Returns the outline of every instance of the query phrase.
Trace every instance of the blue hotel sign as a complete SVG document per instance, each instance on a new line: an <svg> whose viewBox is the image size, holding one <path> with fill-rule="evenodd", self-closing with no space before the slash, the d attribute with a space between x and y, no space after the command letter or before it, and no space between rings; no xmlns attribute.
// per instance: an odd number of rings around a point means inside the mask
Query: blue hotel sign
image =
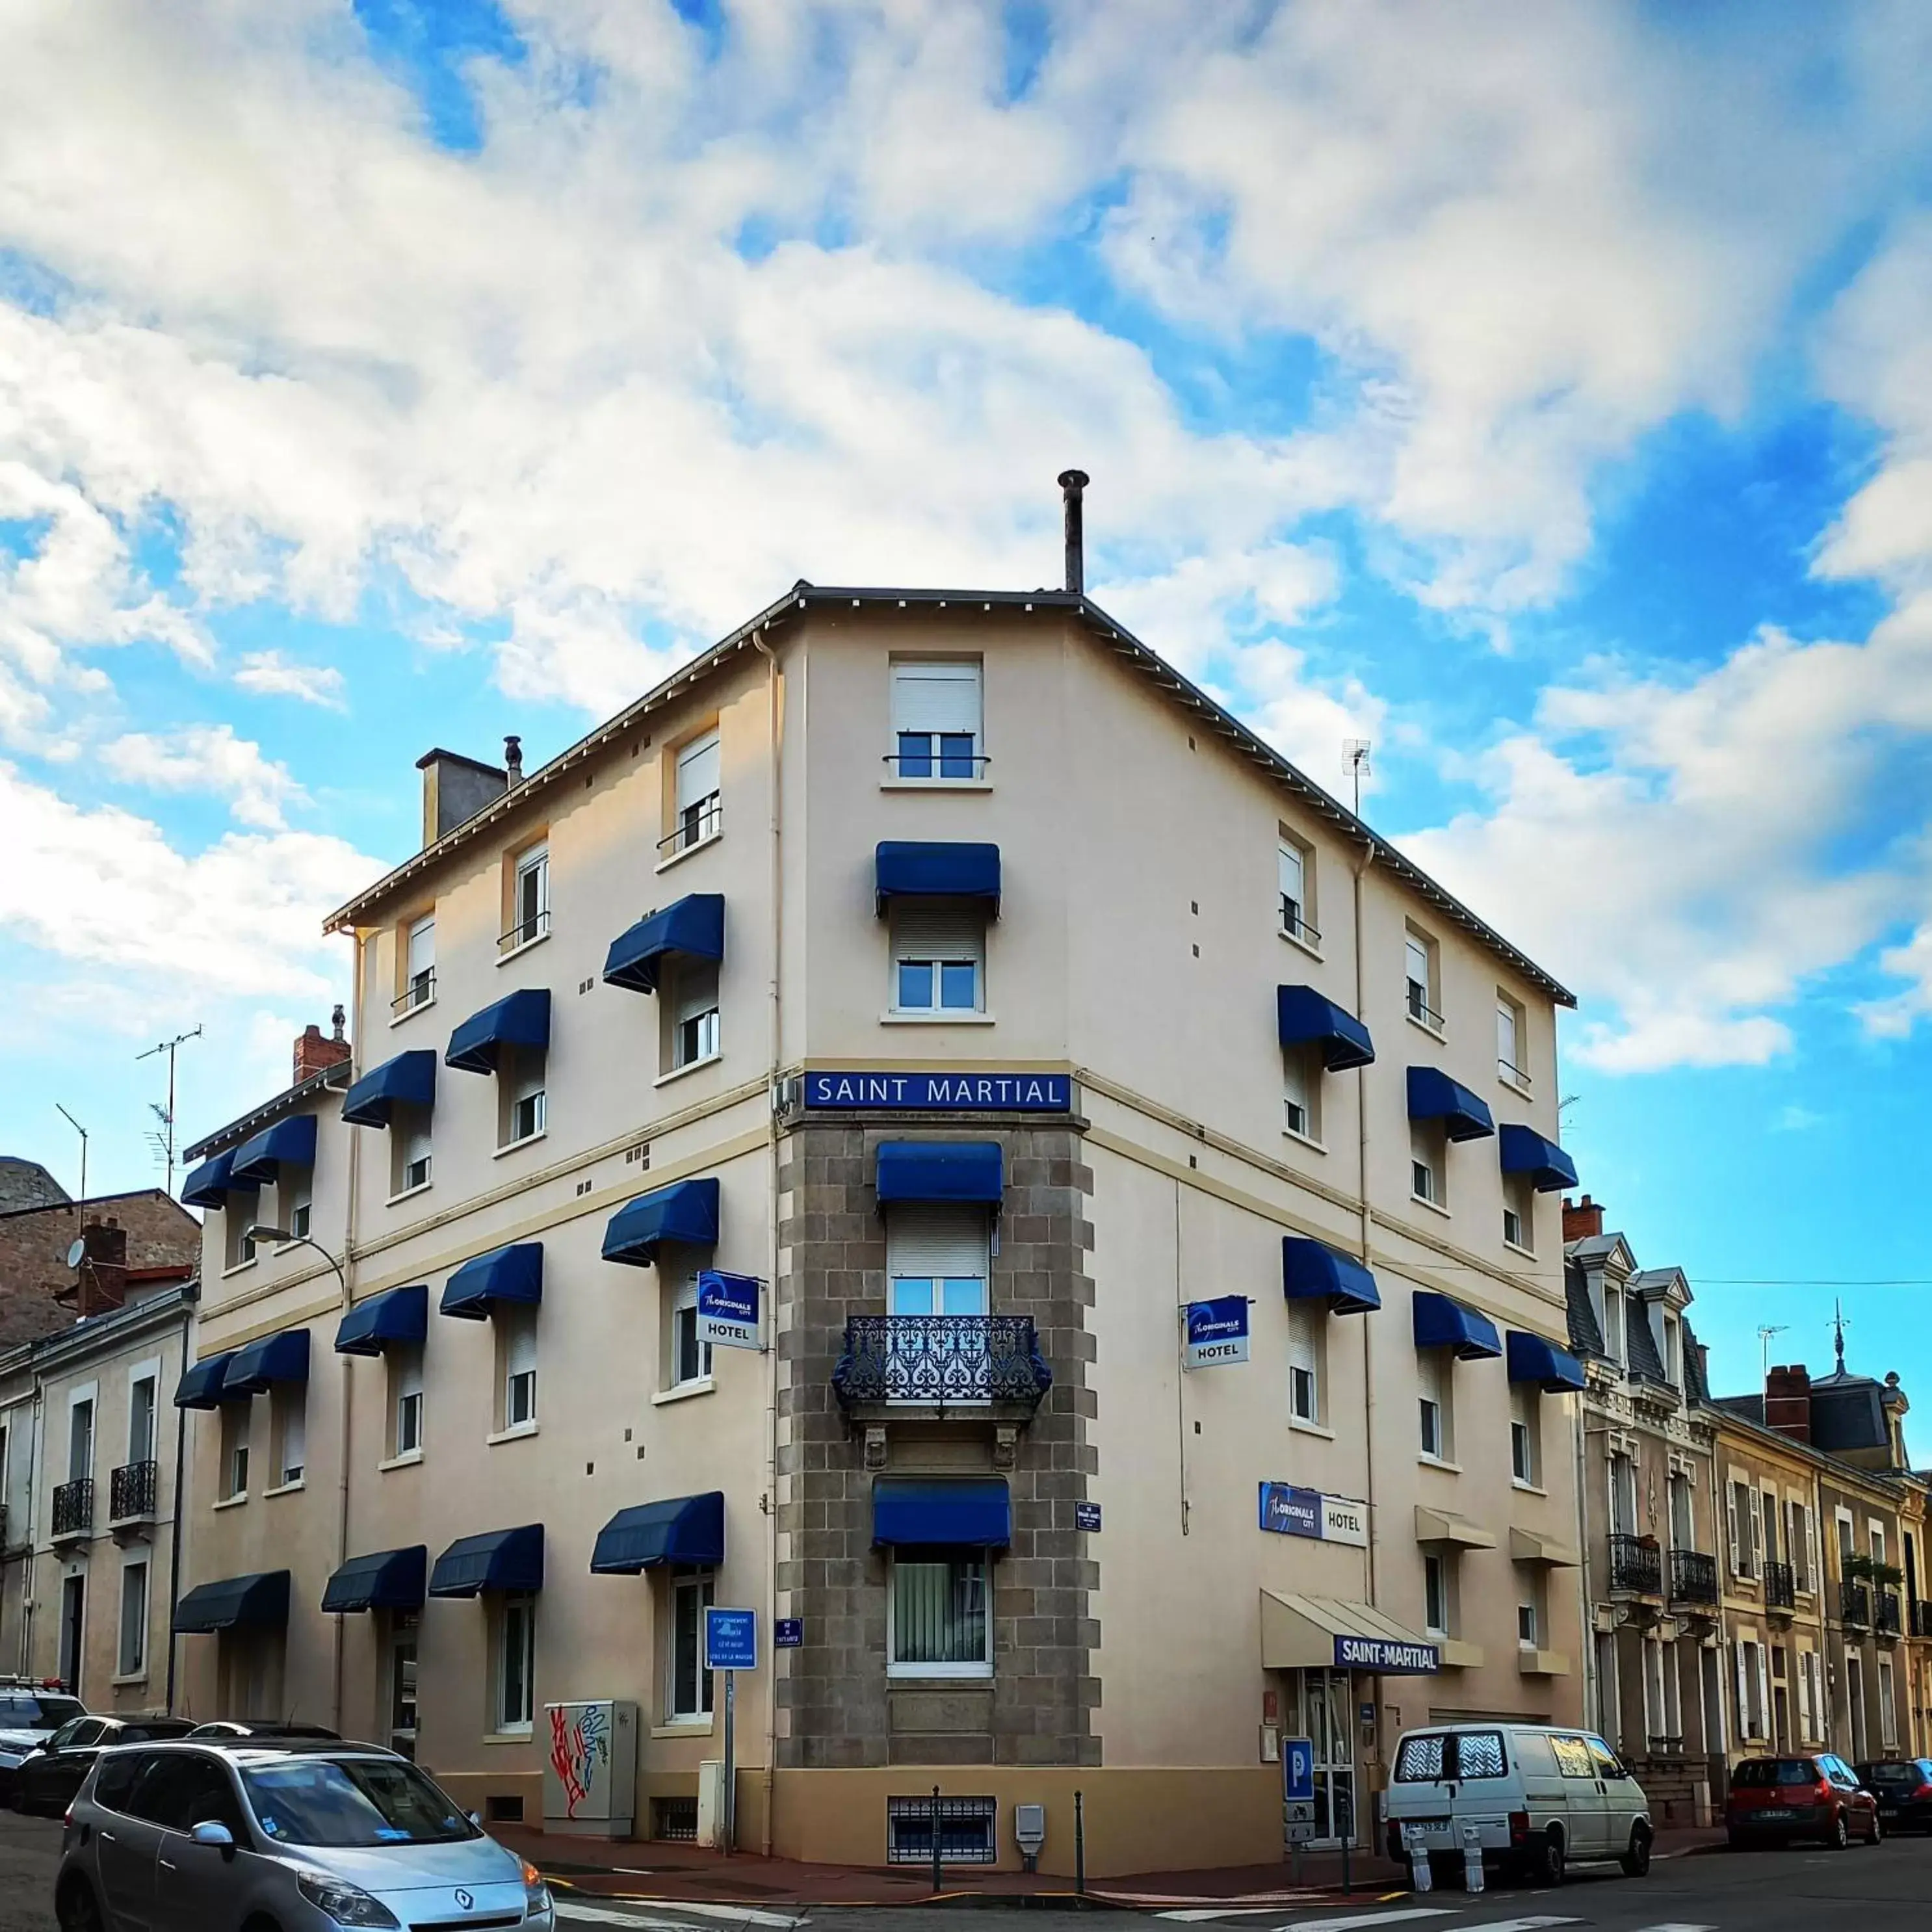
<svg viewBox="0 0 1932 1932"><path fill-rule="evenodd" d="M1072 1108L1072 1079L1064 1074L988 1072L963 1070L956 1072L926 1072L809 1071L804 1076L804 1103L808 1108L1000 1112L1069 1112Z"/></svg>

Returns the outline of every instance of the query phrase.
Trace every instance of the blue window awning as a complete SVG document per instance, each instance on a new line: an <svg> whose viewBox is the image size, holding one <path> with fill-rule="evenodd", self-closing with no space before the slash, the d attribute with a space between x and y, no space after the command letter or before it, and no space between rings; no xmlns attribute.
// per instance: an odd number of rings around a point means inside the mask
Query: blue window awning
<svg viewBox="0 0 1932 1932"><path fill-rule="evenodd" d="M974 898L988 902L996 915L1000 897L1000 860L998 845L988 843L882 842L875 848L875 887L877 908L883 914L892 899L898 897L938 897Z"/></svg>
<svg viewBox="0 0 1932 1932"><path fill-rule="evenodd" d="M222 1378L221 1398L224 1401L247 1397L267 1392L274 1384L305 1383L308 1378L310 1361L310 1331L304 1328L282 1331L256 1340L236 1351Z"/></svg>
<svg viewBox="0 0 1932 1932"><path fill-rule="evenodd" d="M692 895L638 922L611 942L602 975L605 982L651 994L656 992L661 966L666 958L676 956L721 962L724 956L724 897L716 894Z"/></svg>
<svg viewBox="0 0 1932 1932"><path fill-rule="evenodd" d="M341 1118L349 1124L388 1127L394 1108L401 1104L428 1109L434 1106L436 1057L433 1049L422 1048L403 1053L369 1070L349 1087L342 1110Z"/></svg>
<svg viewBox="0 0 1932 1932"><path fill-rule="evenodd" d="M1559 1346L1532 1334L1510 1330L1507 1336L1508 1378L1513 1383L1535 1384L1550 1394L1581 1390L1586 1387L1585 1372L1577 1358Z"/></svg>
<svg viewBox="0 0 1932 1932"><path fill-rule="evenodd" d="M715 1246L719 1237L720 1186L715 1177L682 1180L634 1198L619 1210L608 1223L602 1250L603 1259L640 1267L654 1264L659 1244L666 1241L694 1246Z"/></svg>
<svg viewBox="0 0 1932 1932"><path fill-rule="evenodd" d="M874 1480L873 1492L873 1540L875 1546L949 1546L958 1547L1004 1548L1011 1541L1012 1510L1007 1484L1002 1478L937 1479L881 1477Z"/></svg>
<svg viewBox="0 0 1932 1932"><path fill-rule="evenodd" d="M288 1622L290 1574L286 1569L272 1572L250 1574L198 1585L184 1594L176 1606L171 1628L176 1634L207 1634L238 1628L268 1629L284 1628Z"/></svg>
<svg viewBox="0 0 1932 1932"><path fill-rule="evenodd" d="M320 1608L326 1613L351 1613L379 1609L419 1610L425 1600L428 1556L427 1546L418 1545L352 1557L333 1573L326 1585Z"/></svg>
<svg viewBox="0 0 1932 1932"><path fill-rule="evenodd" d="M1370 1032L1363 1022L1307 985L1277 986L1278 1038L1282 1046L1318 1046L1328 1071L1341 1071L1365 1066L1375 1060L1375 1052Z"/></svg>
<svg viewBox="0 0 1932 1932"><path fill-rule="evenodd" d="M653 1502L620 1510L597 1534L590 1565L592 1574L638 1574L651 1568L675 1564L716 1568L725 1560L724 1493L715 1491L696 1496Z"/></svg>
<svg viewBox="0 0 1932 1932"><path fill-rule="evenodd" d="M1372 1273L1362 1262L1311 1238L1291 1235L1282 1238L1284 1292L1288 1300L1322 1300L1335 1314L1364 1313L1380 1309L1379 1293Z"/></svg>
<svg viewBox="0 0 1932 1932"><path fill-rule="evenodd" d="M1435 1067L1412 1066L1407 1069L1408 1113L1410 1119L1442 1120L1449 1140L1460 1142L1491 1136L1495 1131L1494 1120L1486 1105L1472 1091Z"/></svg>
<svg viewBox="0 0 1932 1932"><path fill-rule="evenodd" d="M428 1285L414 1284L387 1291L355 1304L338 1324L334 1345L336 1353L377 1358L386 1346L422 1344L428 1336Z"/></svg>
<svg viewBox="0 0 1932 1932"><path fill-rule="evenodd" d="M244 1144L235 1154L230 1177L230 1186L257 1186L276 1181L284 1168L313 1168L315 1163L318 1121L314 1114L302 1114L279 1120Z"/></svg>
<svg viewBox="0 0 1932 1932"><path fill-rule="evenodd" d="M1500 1357L1503 1353L1503 1344L1494 1325L1486 1316L1440 1293L1418 1291L1413 1298L1414 1340L1417 1348L1448 1348L1461 1359L1471 1360Z"/></svg>
<svg viewBox="0 0 1932 1932"><path fill-rule="evenodd" d="M184 1205L205 1208L224 1208L234 1160L234 1150L230 1150L218 1154L190 1171L184 1182L178 1197Z"/></svg>
<svg viewBox="0 0 1932 1932"><path fill-rule="evenodd" d="M916 1141L881 1143L878 1148L877 1198L881 1205L893 1202L1000 1204L1004 1195L1003 1150L999 1142Z"/></svg>
<svg viewBox="0 0 1932 1932"><path fill-rule="evenodd" d="M537 1305L542 1297L543 1249L540 1242L510 1245L474 1258L462 1264L449 1276L440 1301L440 1312L445 1316L480 1320L486 1318L496 1304Z"/></svg>
<svg viewBox="0 0 1932 1932"><path fill-rule="evenodd" d="M218 1407L223 1399L223 1384L227 1366L233 1360L236 1351L227 1351L200 1359L184 1373L174 1396L175 1406L180 1408L212 1410Z"/></svg>
<svg viewBox="0 0 1932 1932"><path fill-rule="evenodd" d="M1562 1148L1526 1126L1505 1124L1499 1129L1499 1160L1503 1173L1528 1174L1536 1192L1547 1192L1576 1188L1579 1180L1573 1160Z"/></svg>
<svg viewBox="0 0 1932 1932"><path fill-rule="evenodd" d="M428 1595L437 1598L472 1598L485 1590L523 1593L540 1592L544 1581L544 1526L536 1523L458 1539L437 1558L428 1582Z"/></svg>
<svg viewBox="0 0 1932 1932"><path fill-rule="evenodd" d="M548 988L524 988L513 993L471 1016L454 1030L444 1056L445 1063L453 1068L484 1074L494 1072L504 1048L547 1048L550 1036L550 994Z"/></svg>

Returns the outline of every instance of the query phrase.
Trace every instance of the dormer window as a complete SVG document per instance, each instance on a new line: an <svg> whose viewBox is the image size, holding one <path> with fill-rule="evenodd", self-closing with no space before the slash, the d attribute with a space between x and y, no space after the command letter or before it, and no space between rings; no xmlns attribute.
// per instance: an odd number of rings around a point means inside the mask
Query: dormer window
<svg viewBox="0 0 1932 1932"><path fill-rule="evenodd" d="M1681 1324L1676 1316L1666 1312L1663 1317L1663 1355L1666 1378L1674 1388L1682 1385L1682 1361Z"/></svg>

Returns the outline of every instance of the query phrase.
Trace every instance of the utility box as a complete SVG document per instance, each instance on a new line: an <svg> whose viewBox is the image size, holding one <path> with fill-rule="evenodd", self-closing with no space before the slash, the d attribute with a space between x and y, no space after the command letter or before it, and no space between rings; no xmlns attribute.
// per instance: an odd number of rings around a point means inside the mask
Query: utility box
<svg viewBox="0 0 1932 1932"><path fill-rule="evenodd" d="M544 1829L549 1832L612 1839L628 1838L634 1835L638 1730L638 1706L628 1700L597 1700L548 1706L538 1742L543 1748Z"/></svg>
<svg viewBox="0 0 1932 1932"><path fill-rule="evenodd" d="M1030 1873L1036 1870L1036 1859L1046 1837L1046 1808L1041 1803L1017 1803L1014 1808L1014 1829L1016 1846L1022 1855L1024 1869Z"/></svg>
<svg viewBox="0 0 1932 1932"><path fill-rule="evenodd" d="M726 1810L724 1798L725 1766L722 1760L701 1760L698 1768L697 1843L716 1849L730 1849L724 1845Z"/></svg>

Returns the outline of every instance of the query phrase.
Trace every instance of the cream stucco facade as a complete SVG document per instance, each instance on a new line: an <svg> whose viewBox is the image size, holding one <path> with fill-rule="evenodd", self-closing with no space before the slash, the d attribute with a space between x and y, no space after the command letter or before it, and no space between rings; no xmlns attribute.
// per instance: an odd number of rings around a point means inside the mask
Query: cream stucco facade
<svg viewBox="0 0 1932 1932"><path fill-rule="evenodd" d="M203 1142L212 1166L284 1119L315 1117L313 1169L286 1162L259 1195L223 1190L208 1173L202 1360L303 1330L307 1371L192 1410L195 1585L287 1573L287 1604L180 1639L196 1714L255 1704L405 1743L481 1811L538 1818L549 1703L610 1696L638 1704L638 1834L682 1830L720 1730L689 1670L689 1625L704 1598L759 1612L760 1665L737 1684L738 1838L794 1856L878 1864L921 1844L898 1799L993 1800L989 1854L1011 1862L1012 1804L1048 1805L1046 1870L1072 1868L1072 1792L1082 1792L1090 1873L1251 1862L1280 1855L1278 1737L1312 1728L1322 1741L1324 1822L1363 1840L1396 1732L1452 1712L1578 1720L1582 1678L1569 1358L1504 1347L1567 1340L1556 1150L1556 984L1082 599L800 590L646 699L433 842L338 917L356 946L355 1060ZM694 1352L684 1304L700 1268L764 1281L766 1348ZM352 1559L422 1546L430 1572L422 1605L325 1615L324 1589ZM508 1246L541 1250L541 1300L505 1284L467 1320L437 1312L458 1268ZM1183 1306L1238 1295L1250 1304L1246 1363L1183 1370ZM382 1125L344 1120L345 1086L410 1052L434 1054L434 1105L395 1099ZM592 1552L620 1512L687 1498L704 1506L650 1545L636 1574L591 1574ZM451 1594L458 1540L541 1526L541 1575L497 1546L508 1589ZM338 1324L381 1294L427 1288L424 1337L338 1354ZM548 994L543 1052L500 1017L479 1072L445 1059L457 1030L513 994ZM650 1266L604 1258L612 1216L649 1194L674 1203ZM1366 1264L1378 1308L1285 1292L1286 1270L1349 1265ZM674 945L605 977L613 940L688 899ZM244 1222L280 1226L304 1202L314 1248L239 1246ZM1336 1643L1382 1633L1381 1670L1335 1670ZM1262 1508L1270 1483L1334 1499L1324 1513ZM962 1198L932 1162L937 1142L980 1175ZM286 1480L281 1440L299 1410L302 1473ZM887 1078L949 1082L916 1110ZM970 688L906 692L916 664ZM722 1496L722 1550L690 1528Z"/></svg>

